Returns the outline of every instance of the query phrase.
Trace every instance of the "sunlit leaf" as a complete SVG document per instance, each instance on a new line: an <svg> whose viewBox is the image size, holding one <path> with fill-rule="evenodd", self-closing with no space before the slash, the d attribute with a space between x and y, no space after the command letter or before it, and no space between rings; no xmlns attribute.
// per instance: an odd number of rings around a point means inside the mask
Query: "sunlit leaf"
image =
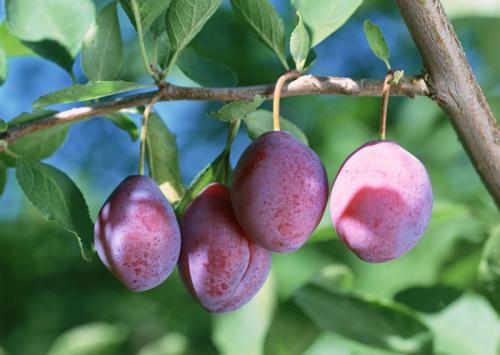
<svg viewBox="0 0 500 355"><path fill-rule="evenodd" d="M249 101L237 101L231 102L227 104L222 107L217 111L209 113L210 116L218 119L222 121L228 122L237 119L241 119L245 117L249 114L255 111L264 102L265 98L262 96L256 95L253 100Z"/></svg>

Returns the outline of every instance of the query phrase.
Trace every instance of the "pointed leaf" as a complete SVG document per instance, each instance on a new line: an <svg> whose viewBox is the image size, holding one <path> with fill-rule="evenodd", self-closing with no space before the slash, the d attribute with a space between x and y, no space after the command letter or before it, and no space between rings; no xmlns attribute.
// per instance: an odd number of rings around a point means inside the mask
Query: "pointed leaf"
<svg viewBox="0 0 500 355"><path fill-rule="evenodd" d="M121 69L122 61L122 41L117 13L116 4L113 2L104 8L97 17L96 21L90 28L86 34L83 41L81 56L81 63L85 74L89 80L94 81L114 80L118 75Z"/></svg>
<svg viewBox="0 0 500 355"><path fill-rule="evenodd" d="M310 30L311 36L311 48L313 48L333 33L347 21L361 4L363 0L351 0L347 1L343 0L316 0L312 1L308 0L292 0L293 5L301 14L305 23Z"/></svg>
<svg viewBox="0 0 500 355"><path fill-rule="evenodd" d="M262 134L269 131L273 130L273 119L272 112L267 110L260 109L255 111L248 114L243 120L246 124L248 133L251 139L255 139ZM283 118L280 118L281 128L283 131L287 131L289 132L305 144L308 145L308 140L304 133L293 123Z"/></svg>
<svg viewBox="0 0 500 355"><path fill-rule="evenodd" d="M103 117L114 123L118 127L128 133L132 141L136 141L138 137L138 128L134 121L127 115L119 112L114 112Z"/></svg>
<svg viewBox="0 0 500 355"><path fill-rule="evenodd" d="M164 12L167 10L171 3L171 0L136 0L138 7L140 20L142 25L143 33L148 32L151 28L153 24L160 16L164 16ZM120 0L120 3L122 6L134 27L136 28L135 17L133 11L131 0ZM163 20L160 21L164 22Z"/></svg>
<svg viewBox="0 0 500 355"><path fill-rule="evenodd" d="M228 122L237 119L242 119L251 113L257 110L262 104L265 100L265 97L258 95L256 95L253 100L249 101L237 101L231 102L225 105L217 111L209 113L210 116L218 119L222 121Z"/></svg>
<svg viewBox="0 0 500 355"><path fill-rule="evenodd" d="M167 198L172 203L179 201L184 192L184 187L181 180L176 140L176 136L172 134L165 124L157 114L153 113L149 117L146 143L147 161L151 175Z"/></svg>
<svg viewBox="0 0 500 355"><path fill-rule="evenodd" d="M82 85L74 85L38 98L32 105L36 108L51 105L91 100L112 95L123 92L141 89L149 86L145 85L140 85L132 82L120 81L97 81Z"/></svg>
<svg viewBox="0 0 500 355"><path fill-rule="evenodd" d="M440 285L429 287L424 287L420 286L416 287L412 287L399 292L394 297L395 301L399 302L408 306L417 311L424 313L436 313L440 312L457 300L463 293L463 290L453 287Z"/></svg>
<svg viewBox="0 0 500 355"><path fill-rule="evenodd" d="M90 261L92 257L93 224L89 216L88 207L82 194L73 181L63 172L52 166L31 160L19 159L17 161L16 177L23 191L28 198L41 212L48 220L55 220L64 228L73 233L76 237L82 252L82 256L86 261Z"/></svg>
<svg viewBox="0 0 500 355"><path fill-rule="evenodd" d="M283 21L274 8L267 0L231 0L232 7L235 14L241 21L249 26L257 35L259 39L275 53L286 69L288 69L285 52L285 38Z"/></svg>
<svg viewBox="0 0 500 355"><path fill-rule="evenodd" d="M364 25L364 31L365 35L370 47L375 55L385 63L388 69L392 68L389 63L389 50L380 28L369 20L365 20Z"/></svg>
<svg viewBox="0 0 500 355"><path fill-rule="evenodd" d="M297 12L298 18L298 23L296 27L292 33L290 39L290 51L296 65L296 69L300 71L304 69L310 48L310 37L308 32L303 22L300 12Z"/></svg>
<svg viewBox="0 0 500 355"><path fill-rule="evenodd" d="M5 52L8 57L30 55L35 55L29 48L22 44L20 40L11 34L7 27L6 21L0 24L0 47L4 49Z"/></svg>

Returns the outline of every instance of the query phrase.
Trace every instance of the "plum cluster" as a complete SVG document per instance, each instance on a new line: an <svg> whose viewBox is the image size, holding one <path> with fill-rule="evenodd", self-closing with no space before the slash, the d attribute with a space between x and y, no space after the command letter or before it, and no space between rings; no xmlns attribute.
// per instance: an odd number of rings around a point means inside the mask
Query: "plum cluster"
<svg viewBox="0 0 500 355"><path fill-rule="evenodd" d="M191 202L181 219L179 227L173 210L155 182L146 176L130 176L119 185L102 207L95 225L95 242L98 255L110 271L128 288L135 291L148 290L162 283L177 265L184 284L200 305L210 312L227 312L239 308L250 300L264 284L270 270L272 252L293 252L304 244L320 222L326 207L328 195L328 181L324 166L318 156L308 147L286 132L274 131L261 135L245 150L236 167L231 188L219 183L211 183ZM429 221L432 208L432 192L429 178L423 165L413 156L395 143L387 141L374 141L364 145L350 155L340 168L331 191L330 211L335 229L346 245L363 260L370 262L381 262L397 258L412 248L423 233Z"/></svg>

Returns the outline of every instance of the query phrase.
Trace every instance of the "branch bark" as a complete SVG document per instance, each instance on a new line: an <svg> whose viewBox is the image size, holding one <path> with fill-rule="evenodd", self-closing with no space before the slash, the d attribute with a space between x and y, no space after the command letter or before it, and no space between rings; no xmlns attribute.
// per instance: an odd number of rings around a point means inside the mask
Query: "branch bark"
<svg viewBox="0 0 500 355"><path fill-rule="evenodd" d="M125 97L93 106L76 108L61 112L49 117L36 121L27 122L18 126L12 127L5 132L0 134L0 139L9 144L22 137L36 131L57 125L70 123L96 116L102 115L127 108L144 105L157 95L161 94L159 100L163 101L184 100L209 100L226 101L251 100L257 95L261 95L269 99L273 99L274 84L243 87L219 88L206 88L184 87L169 84L160 90L143 94ZM383 80L369 80L365 79L357 81L349 78L331 77L318 77L310 75L305 75L284 86L281 97L330 94L335 95L364 96L382 96ZM414 97L430 95L425 80L417 77L407 77L391 88L391 95ZM5 149L0 143L0 152Z"/></svg>
<svg viewBox="0 0 500 355"><path fill-rule="evenodd" d="M431 96L447 114L473 164L496 203L500 208L500 131L497 126L495 118L491 110L466 58L464 51L439 0L397 0L397 4L417 46L422 57L428 76L426 80L430 86Z"/></svg>

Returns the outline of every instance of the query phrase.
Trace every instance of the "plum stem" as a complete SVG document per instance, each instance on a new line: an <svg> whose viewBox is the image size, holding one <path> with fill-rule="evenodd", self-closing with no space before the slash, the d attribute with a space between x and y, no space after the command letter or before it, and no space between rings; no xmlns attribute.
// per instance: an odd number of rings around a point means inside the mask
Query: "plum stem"
<svg viewBox="0 0 500 355"><path fill-rule="evenodd" d="M141 126L140 144L139 161L139 175L144 175L145 148L147 135L147 130L148 120L151 113L153 107L159 99L161 95L156 95L148 102L145 108L143 115Z"/></svg>
<svg viewBox="0 0 500 355"><path fill-rule="evenodd" d="M394 72L391 70L389 70L384 79L382 93L382 103L380 117L380 125L379 134L380 140L385 140L386 136L386 129L387 117L388 105L390 94L390 90L391 86L390 82L394 77Z"/></svg>
<svg viewBox="0 0 500 355"><path fill-rule="evenodd" d="M291 70L293 71L288 71L279 77L276 83L273 96L273 131L280 131L280 102L281 94L283 87L287 81L296 79L300 77L302 73L296 70Z"/></svg>

